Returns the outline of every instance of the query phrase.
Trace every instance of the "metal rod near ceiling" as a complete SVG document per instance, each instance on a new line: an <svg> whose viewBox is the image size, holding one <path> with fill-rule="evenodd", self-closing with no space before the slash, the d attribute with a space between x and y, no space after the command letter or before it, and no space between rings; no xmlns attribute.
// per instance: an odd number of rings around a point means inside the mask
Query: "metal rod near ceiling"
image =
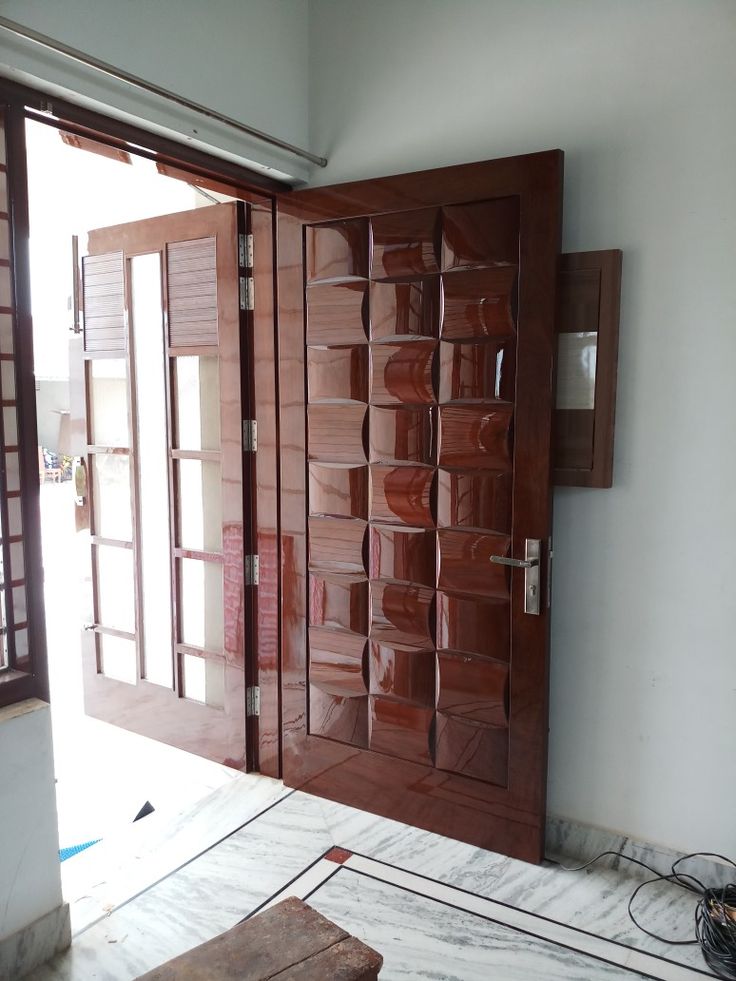
<svg viewBox="0 0 736 981"><path fill-rule="evenodd" d="M186 98L91 56L50 37L4 17L0 17L0 29L45 48L92 69L223 124L264 143L323 167L327 165L327 159L259 130L231 117Z"/></svg>

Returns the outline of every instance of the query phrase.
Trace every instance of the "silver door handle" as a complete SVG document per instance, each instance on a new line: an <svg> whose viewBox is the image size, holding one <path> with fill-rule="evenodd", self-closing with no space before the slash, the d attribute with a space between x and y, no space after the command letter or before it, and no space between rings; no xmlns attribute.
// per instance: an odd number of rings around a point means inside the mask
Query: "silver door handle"
<svg viewBox="0 0 736 981"><path fill-rule="evenodd" d="M541 539L525 539L525 559L519 559L497 555L491 555L489 560L493 563L525 570L524 581L524 613L540 616L540 575Z"/></svg>
<svg viewBox="0 0 736 981"><path fill-rule="evenodd" d="M518 559L496 555L491 555L489 560L493 563L511 567L528 569L539 565L539 558L523 559Z"/></svg>

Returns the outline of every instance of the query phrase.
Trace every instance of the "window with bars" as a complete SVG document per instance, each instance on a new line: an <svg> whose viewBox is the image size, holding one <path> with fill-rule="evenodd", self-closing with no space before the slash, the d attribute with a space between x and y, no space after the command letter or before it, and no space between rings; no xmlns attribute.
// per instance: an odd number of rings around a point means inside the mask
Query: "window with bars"
<svg viewBox="0 0 736 981"><path fill-rule="evenodd" d="M0 707L33 696L48 698L40 550L40 524L38 510L38 449L36 445L35 397L29 292L27 194L24 129L22 106L0 105L0 601Z"/></svg>

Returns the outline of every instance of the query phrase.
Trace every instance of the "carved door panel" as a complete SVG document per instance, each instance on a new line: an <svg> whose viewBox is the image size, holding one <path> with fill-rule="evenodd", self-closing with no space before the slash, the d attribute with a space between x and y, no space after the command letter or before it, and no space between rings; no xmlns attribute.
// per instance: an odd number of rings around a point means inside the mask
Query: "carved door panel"
<svg viewBox="0 0 736 981"><path fill-rule="evenodd" d="M83 343L75 347L83 363L74 374L83 390L79 455L85 458L90 509L93 612L83 636L85 710L95 717L239 768L245 767L245 669L246 591L243 562L248 527L243 518L242 380L248 355L240 340L248 313L241 309L238 233L245 234L246 211L243 205L226 204L90 232L88 253L82 261Z"/></svg>
<svg viewBox="0 0 736 981"><path fill-rule="evenodd" d="M542 859L546 770L548 613L545 595L538 615L525 612L525 570L491 562L491 557L524 559L527 539L540 539L545 566L550 528L550 471L556 263L559 251L562 154L554 152L296 193L280 201L282 520L284 608L283 655L284 778L288 784L421 827L534 861Z"/></svg>

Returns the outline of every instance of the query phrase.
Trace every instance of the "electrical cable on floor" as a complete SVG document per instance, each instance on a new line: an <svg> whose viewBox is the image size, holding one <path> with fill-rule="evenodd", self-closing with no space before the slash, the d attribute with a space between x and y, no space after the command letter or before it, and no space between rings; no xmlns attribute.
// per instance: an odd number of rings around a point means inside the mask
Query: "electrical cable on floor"
<svg viewBox="0 0 736 981"><path fill-rule="evenodd" d="M699 945L708 967L721 981L736 981L736 883L730 883L722 887L708 887L692 874L678 871L680 864L690 859L700 857L717 859L736 868L736 862L717 853L697 852L683 856L672 864L670 873L662 874L644 862L618 851L605 851L582 866L569 868L554 860L550 860L564 871L573 872L585 870L603 858L610 856L618 857L637 865L652 873L656 877L644 881L635 888L628 902L628 915L632 922L640 931L657 940L670 945ZM670 882L700 897L695 908L695 938L690 940L675 939L662 937L641 925L634 915L632 907L640 891L645 887L663 881Z"/></svg>

